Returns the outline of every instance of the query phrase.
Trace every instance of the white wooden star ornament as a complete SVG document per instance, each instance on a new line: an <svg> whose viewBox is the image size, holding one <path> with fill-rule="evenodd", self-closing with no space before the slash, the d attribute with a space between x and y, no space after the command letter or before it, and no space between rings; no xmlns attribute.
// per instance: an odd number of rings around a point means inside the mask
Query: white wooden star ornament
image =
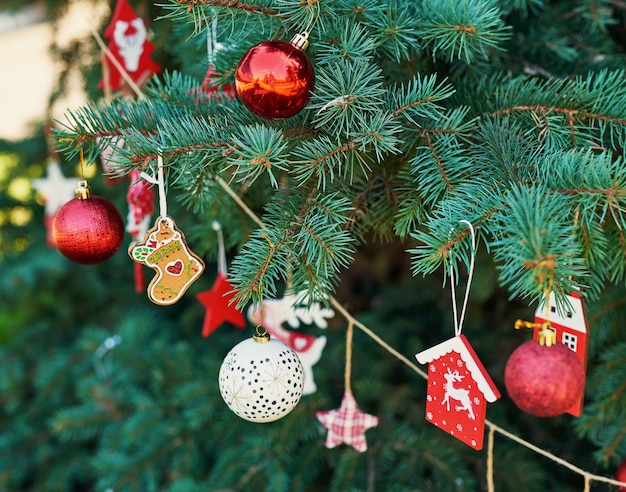
<svg viewBox="0 0 626 492"><path fill-rule="evenodd" d="M66 178L63 174L60 166L58 160L50 158L47 168L47 173L45 178L37 178L32 180L32 185L35 190L40 193L45 201L45 215L54 215L58 210L62 206L70 200L74 198L78 180L75 178Z"/></svg>
<svg viewBox="0 0 626 492"><path fill-rule="evenodd" d="M46 241L49 246L55 246L55 242L52 236L52 222L57 211L66 203L75 197L78 180L75 178L66 178L63 174L60 166L58 160L50 157L47 168L47 173L45 178L37 178L32 180L32 186L42 197L45 204L44 221L47 231L47 237Z"/></svg>

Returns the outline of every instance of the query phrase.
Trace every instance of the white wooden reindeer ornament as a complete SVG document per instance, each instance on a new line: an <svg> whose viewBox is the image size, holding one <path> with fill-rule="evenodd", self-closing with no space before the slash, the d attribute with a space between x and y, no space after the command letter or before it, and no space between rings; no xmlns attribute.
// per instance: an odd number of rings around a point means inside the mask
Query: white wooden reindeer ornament
<svg viewBox="0 0 626 492"><path fill-rule="evenodd" d="M307 305L304 294L294 294L288 293L281 299L264 300L261 308L256 309L252 305L248 310L247 317L252 324L263 325L270 335L281 341L293 349L299 357L304 370L304 382L303 395L313 394L317 389L312 368L320 359L327 340L325 336L316 336L297 332L284 328L284 322L292 328L299 328L301 324L308 325L313 324L320 328L325 329L328 325L326 319L334 316L334 311L321 305L317 302Z"/></svg>

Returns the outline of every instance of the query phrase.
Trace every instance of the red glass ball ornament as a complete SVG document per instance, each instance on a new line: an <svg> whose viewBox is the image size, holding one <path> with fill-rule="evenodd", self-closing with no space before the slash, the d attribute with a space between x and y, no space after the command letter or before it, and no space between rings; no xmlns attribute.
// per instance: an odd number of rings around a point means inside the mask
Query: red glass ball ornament
<svg viewBox="0 0 626 492"><path fill-rule="evenodd" d="M235 88L241 102L252 112L261 117L272 120L278 120L288 118L300 112L308 102L314 85L315 77L312 65L308 57L300 46L306 47L306 38L296 37L290 42L276 40L266 41L252 47L241 59L236 69L235 80Z"/></svg>
<svg viewBox="0 0 626 492"><path fill-rule="evenodd" d="M504 375L505 386L510 397L521 410L538 417L552 417L562 414L578 400L584 391L585 375L584 367L574 352L566 346L560 343L549 346L540 344L534 340L530 340L517 348L511 355L506 364Z"/></svg>
<svg viewBox="0 0 626 492"><path fill-rule="evenodd" d="M616 477L615 477L617 481L624 482L626 483L626 458L619 466L617 469L616 473ZM618 492L626 492L626 487L622 486L618 487Z"/></svg>
<svg viewBox="0 0 626 492"><path fill-rule="evenodd" d="M77 190L76 197L61 207L54 216L53 225L53 236L57 248L62 255L79 264L94 264L102 262L108 259L118 251L123 241L124 233L124 222L117 208L107 199L97 196L92 196L85 182L81 182Z"/></svg>

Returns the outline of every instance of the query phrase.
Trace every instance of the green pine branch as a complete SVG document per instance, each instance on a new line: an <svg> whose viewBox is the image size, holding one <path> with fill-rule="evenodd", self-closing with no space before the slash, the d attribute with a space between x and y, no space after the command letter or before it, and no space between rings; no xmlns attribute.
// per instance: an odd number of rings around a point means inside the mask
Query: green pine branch
<svg viewBox="0 0 626 492"><path fill-rule="evenodd" d="M428 45L433 57L446 59L450 61L460 60L468 64L476 58L487 59L492 50L503 49L502 45L511 35L510 29L505 25L502 19L502 14L495 2L491 0L477 1L468 0L439 2L435 0L424 0L419 7L420 17L418 21L418 36L424 44Z"/></svg>

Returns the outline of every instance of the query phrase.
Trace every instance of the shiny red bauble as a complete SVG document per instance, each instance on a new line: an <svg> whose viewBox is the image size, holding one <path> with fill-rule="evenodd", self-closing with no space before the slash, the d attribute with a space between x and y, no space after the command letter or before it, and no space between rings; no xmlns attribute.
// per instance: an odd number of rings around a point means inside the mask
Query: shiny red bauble
<svg viewBox="0 0 626 492"><path fill-rule="evenodd" d="M278 120L288 118L300 112L308 103L314 84L315 79L313 67L308 57L297 43L278 40L273 40L260 43L251 48L241 59L236 69L235 80L235 88L241 102L252 112L261 117L272 120Z"/></svg>
<svg viewBox="0 0 626 492"><path fill-rule="evenodd" d="M504 379L508 394L515 404L522 410L530 414L540 417L553 417L563 413L579 400L584 390L585 380L585 371L582 364L574 352L566 346L560 343L551 346L541 345L536 341L530 340L517 348L511 355L505 367Z"/></svg>
<svg viewBox="0 0 626 492"><path fill-rule="evenodd" d="M107 260L119 250L124 238L124 222L117 208L107 199L87 193L80 197L77 189L77 197L69 201L58 210L54 217L52 233L57 249L67 258L77 263L84 264L95 264Z"/></svg>
<svg viewBox="0 0 626 492"><path fill-rule="evenodd" d="M624 460L619 466L616 472L615 480L626 483L626 460ZM619 492L626 492L626 487L621 485L618 489Z"/></svg>

